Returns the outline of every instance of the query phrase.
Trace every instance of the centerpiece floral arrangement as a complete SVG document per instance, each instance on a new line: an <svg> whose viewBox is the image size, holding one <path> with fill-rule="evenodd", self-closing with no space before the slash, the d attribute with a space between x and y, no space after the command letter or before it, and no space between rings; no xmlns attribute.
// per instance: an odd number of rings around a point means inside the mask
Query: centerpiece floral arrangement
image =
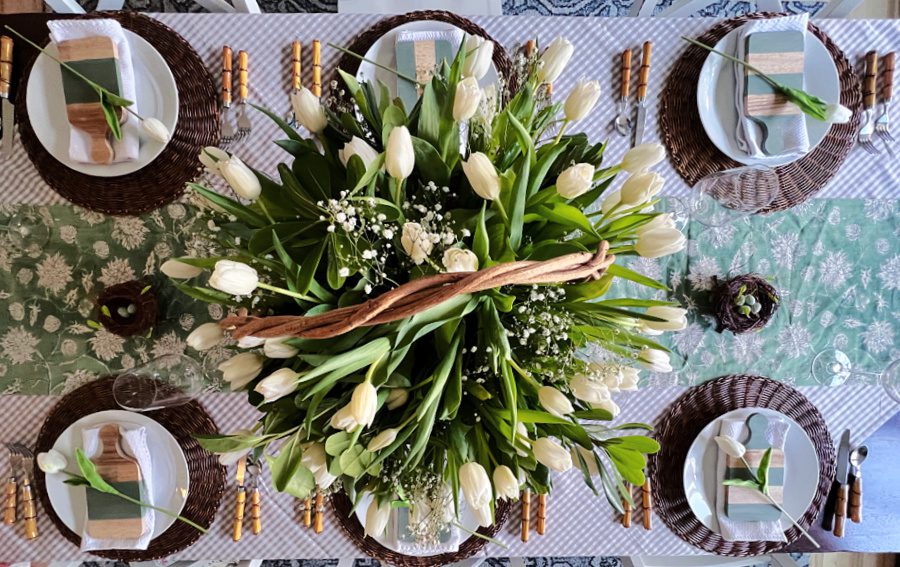
<svg viewBox="0 0 900 567"><path fill-rule="evenodd" d="M556 81L572 54L572 44L559 37L541 54L519 59L516 83L482 90L477 83L490 67L493 43L470 36L451 62L442 61L412 109L389 97L385 86L360 83L342 72L345 92L323 104L306 89L294 97L294 114L311 136L306 138L272 114L288 138L276 142L292 159L277 166L279 180L270 179L219 148L207 148L200 159L229 183L241 199L231 199L196 184L192 187L222 214L215 233L226 251L220 256L169 261L162 270L177 279L179 288L195 298L235 306L232 317L196 328L187 343L200 351L225 342L242 351L218 367L233 389L246 389L263 416L253 428L236 434L201 438L204 448L233 458L252 450L266 454L275 488L301 498L339 485L357 504L366 492L374 495L364 522L369 536L383 533L392 507L411 506L424 542L453 521L464 499L484 527L492 525L496 499L516 499L523 488L546 494L552 486L551 473L580 468L587 484L616 508L632 497L626 483L642 485L647 454L660 448L641 423L609 424L619 411L610 394L636 388L640 370L671 371L667 351L650 336L685 326L685 311L668 301L606 296L615 277L661 291L666 286L614 262L628 256L658 257L682 250L686 241L669 216L653 211L663 178L647 170L665 157L660 145L638 145L616 165L603 165L605 147L567 129L590 113L601 93L597 81L580 81L563 103L553 102L545 85ZM438 514L418 514L436 501L453 502ZM630 176L614 188L618 173Z"/></svg>

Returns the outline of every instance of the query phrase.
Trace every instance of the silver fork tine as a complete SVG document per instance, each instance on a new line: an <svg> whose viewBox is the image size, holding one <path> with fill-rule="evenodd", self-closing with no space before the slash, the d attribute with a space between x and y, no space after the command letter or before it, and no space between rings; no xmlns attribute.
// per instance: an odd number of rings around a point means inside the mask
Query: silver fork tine
<svg viewBox="0 0 900 567"><path fill-rule="evenodd" d="M247 51L241 50L238 55L238 60L239 112L237 121L238 129L238 139L242 139L249 135L251 131L251 126L247 111L248 87L248 62L249 57Z"/></svg>
<svg viewBox="0 0 900 567"><path fill-rule="evenodd" d="M892 98L892 87L895 53L891 52L882 58L882 81L883 81L881 93L882 103L882 112L876 121L875 130L882 138L892 142L895 140L890 131L890 124L889 109Z"/></svg>
<svg viewBox="0 0 900 567"><path fill-rule="evenodd" d="M864 150L871 154L877 154L881 152L872 142L872 137L875 131L875 122L874 109L876 101L876 90L878 57L876 51L870 51L866 54L865 65L866 63L863 95L864 109L862 124L858 134L858 142Z"/></svg>
<svg viewBox="0 0 900 567"><path fill-rule="evenodd" d="M232 89L233 79L232 75L233 61L233 54L231 49L227 44L223 48L222 77L222 108L220 118L220 124L221 128L220 141L223 145L230 143L234 138L234 130L227 116L232 102Z"/></svg>

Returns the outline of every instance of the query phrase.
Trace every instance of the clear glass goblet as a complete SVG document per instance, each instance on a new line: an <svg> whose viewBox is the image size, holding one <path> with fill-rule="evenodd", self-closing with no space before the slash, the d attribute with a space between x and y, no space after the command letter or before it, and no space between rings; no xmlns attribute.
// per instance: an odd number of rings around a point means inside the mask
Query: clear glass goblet
<svg viewBox="0 0 900 567"><path fill-rule="evenodd" d="M761 165L751 165L713 173L701 179L693 188L689 197L671 197L670 210L677 225L685 226L690 219L708 227L724 226L745 217L758 213L766 208L774 201L780 190L780 182L774 169Z"/></svg>
<svg viewBox="0 0 900 567"><path fill-rule="evenodd" d="M838 386L846 383L851 376L861 376L874 378L893 401L900 403L900 359L892 361L880 372L858 369L851 361L846 353L838 349L828 348L817 353L813 360L811 369L814 379L820 384L827 386Z"/></svg>
<svg viewBox="0 0 900 567"><path fill-rule="evenodd" d="M143 365L125 371L116 378L113 385L113 393L116 403L124 409L132 411L148 411L185 404L194 399L204 388L203 371L199 363L190 357L180 354L168 354L155 359Z"/></svg>

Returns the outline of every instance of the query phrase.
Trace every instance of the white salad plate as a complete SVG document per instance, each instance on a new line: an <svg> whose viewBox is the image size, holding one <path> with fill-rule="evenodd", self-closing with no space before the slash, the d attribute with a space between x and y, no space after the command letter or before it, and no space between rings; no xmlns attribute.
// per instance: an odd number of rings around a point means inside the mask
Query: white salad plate
<svg viewBox="0 0 900 567"><path fill-rule="evenodd" d="M92 164L73 161L69 156L70 125L67 118L66 107L59 64L42 54L37 59L28 78L26 106L31 125L40 143L53 157L69 168L84 174L99 177L114 177L130 174L148 165L163 151L167 144L141 137L138 160L108 164ZM170 132L174 132L177 124L179 107L179 96L174 76L160 53L142 37L126 29L125 34L130 44L136 85L135 111L143 117L160 119ZM50 43L46 49L55 58L58 54L56 44ZM136 120L134 116L129 116L129 123Z"/></svg>
<svg viewBox="0 0 900 567"><path fill-rule="evenodd" d="M812 502L819 482L819 461L815 447L805 431L792 419L776 411L763 408L741 408L727 413L708 424L695 439L688 452L684 466L683 483L686 498L693 513L701 523L713 532L720 533L716 510L716 497L719 480L717 476L718 447L713 438L719 434L722 420L730 419L745 419L758 412L769 418L785 420L789 424L784 449L785 459L784 508L793 518L798 518L804 514ZM787 528L791 521L782 515L782 524Z"/></svg>
<svg viewBox="0 0 900 567"><path fill-rule="evenodd" d="M83 430L109 423L146 428L147 443L151 453L151 471L153 482L153 505L180 514L186 502L189 486L189 470L183 451L173 435L156 421L145 415L121 410L109 410L99 412L83 417L66 428L53 445L53 449L65 454L69 462L68 471L77 472L77 466L74 460L75 450L83 447L82 434ZM46 474L46 489L52 508L65 525L75 533L82 535L86 518L86 498L84 486L74 486L64 483L67 474ZM176 519L168 514L155 513L154 538L166 531Z"/></svg>
<svg viewBox="0 0 900 567"><path fill-rule="evenodd" d="M792 162L803 156L792 155L770 156L761 159L749 156L738 147L735 137L738 120L734 63L714 53L709 53L701 69L697 90L697 101L700 118L707 135L716 147L730 158L744 165L760 165L777 166ZM837 102L840 98L840 81L836 64L822 41L807 31L805 43L805 90L829 103ZM804 115L811 151L821 142L830 128L830 124ZM736 28L727 34L715 45L715 49L730 54L736 54L738 32L742 28Z"/></svg>

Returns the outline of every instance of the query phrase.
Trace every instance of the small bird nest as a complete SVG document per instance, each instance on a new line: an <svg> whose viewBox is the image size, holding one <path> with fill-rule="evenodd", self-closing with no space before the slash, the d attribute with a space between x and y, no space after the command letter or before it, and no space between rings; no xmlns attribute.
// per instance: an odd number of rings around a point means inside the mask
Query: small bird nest
<svg viewBox="0 0 900 567"><path fill-rule="evenodd" d="M97 299L98 320L101 325L112 333L125 337L141 334L152 328L156 323L158 314L157 301L152 289L147 282L133 280L106 288Z"/></svg>
<svg viewBox="0 0 900 567"><path fill-rule="evenodd" d="M717 324L716 331L720 333L726 329L738 334L763 328L770 320L779 307L780 299L777 290L762 277L756 274L745 274L723 281L714 278L712 305Z"/></svg>

